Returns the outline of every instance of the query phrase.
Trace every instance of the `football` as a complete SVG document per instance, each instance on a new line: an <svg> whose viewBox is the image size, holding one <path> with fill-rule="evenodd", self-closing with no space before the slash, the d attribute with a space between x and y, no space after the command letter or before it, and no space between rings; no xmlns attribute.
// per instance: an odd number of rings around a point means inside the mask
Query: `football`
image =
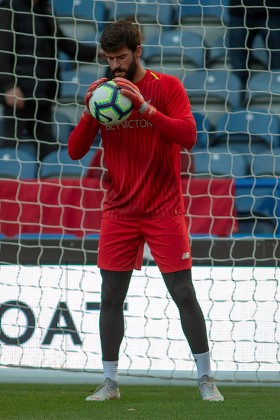
<svg viewBox="0 0 280 420"><path fill-rule="evenodd" d="M116 125L121 123L127 119L131 114L133 106L131 100L120 93L120 89L113 80L102 83L96 90L94 90L92 95L89 101L89 109L94 118L96 118L101 124L108 125Z"/></svg>

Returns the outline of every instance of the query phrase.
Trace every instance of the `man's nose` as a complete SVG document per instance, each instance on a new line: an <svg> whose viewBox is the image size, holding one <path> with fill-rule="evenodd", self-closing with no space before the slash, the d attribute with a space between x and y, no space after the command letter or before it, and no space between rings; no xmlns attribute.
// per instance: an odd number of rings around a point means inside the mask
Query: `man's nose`
<svg viewBox="0 0 280 420"><path fill-rule="evenodd" d="M117 59L113 59L112 64L112 69L114 70L119 68L120 66L119 60L116 58Z"/></svg>

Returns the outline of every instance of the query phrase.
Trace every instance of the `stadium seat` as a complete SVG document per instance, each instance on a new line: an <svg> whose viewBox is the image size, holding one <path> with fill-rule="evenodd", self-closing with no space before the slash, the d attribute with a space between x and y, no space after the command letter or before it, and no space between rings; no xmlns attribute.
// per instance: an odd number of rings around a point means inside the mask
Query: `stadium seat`
<svg viewBox="0 0 280 420"><path fill-rule="evenodd" d="M226 33L215 37L213 40L206 40L206 47L208 51L206 67L210 69L230 69L231 65L230 58L228 52L228 38Z"/></svg>
<svg viewBox="0 0 280 420"><path fill-rule="evenodd" d="M24 143L19 147L15 148L11 147L4 147L0 149L0 178L21 179L32 179L36 177L37 173L38 165L35 153L35 151L33 155L28 148L24 149Z"/></svg>
<svg viewBox="0 0 280 420"><path fill-rule="evenodd" d="M74 161L69 157L67 147L63 146L60 150L49 153L43 160L40 165L40 178L78 178L86 176L92 158L92 154L90 151L83 159Z"/></svg>
<svg viewBox="0 0 280 420"><path fill-rule="evenodd" d="M58 60L59 66L61 71L66 71L73 70L76 66L76 62L73 60L66 54L62 51L60 50L58 53Z"/></svg>
<svg viewBox="0 0 280 420"><path fill-rule="evenodd" d="M249 67L254 70L258 69L263 70L268 70L269 64L269 52L266 46L265 41L260 35L257 35L254 39L251 51L251 54L249 63Z"/></svg>
<svg viewBox="0 0 280 420"><path fill-rule="evenodd" d="M252 158L251 167L251 171L253 176L258 177L280 177L280 148L275 148L272 153L267 152L261 155L257 155Z"/></svg>
<svg viewBox="0 0 280 420"><path fill-rule="evenodd" d="M208 37L206 39L206 45L208 52L207 68L232 68L229 51L230 49L229 32L225 31L212 39ZM259 70L264 70L268 68L269 58L268 51L262 38L258 35L254 40L250 51L248 67L254 71Z"/></svg>
<svg viewBox="0 0 280 420"><path fill-rule="evenodd" d="M240 106L240 91L241 87L240 80L230 71L222 69L211 69L207 70L199 70L189 75L184 81L184 85L189 96L193 110L214 111L218 115L220 115L216 112L221 112L232 111Z"/></svg>
<svg viewBox="0 0 280 420"><path fill-rule="evenodd" d="M280 100L280 69L276 71L258 71L254 72L248 82L248 88L246 94L246 103L250 108L255 107L262 108L274 113L279 114Z"/></svg>
<svg viewBox="0 0 280 420"><path fill-rule="evenodd" d="M87 20L91 22L96 21L101 25L104 26L105 22L106 9L104 3L100 1L84 0L66 1L56 0L52 0L53 10L55 16L59 18L71 18Z"/></svg>
<svg viewBox="0 0 280 420"><path fill-rule="evenodd" d="M203 47L203 42L201 36L191 31L183 31L179 28L162 32L159 36L154 36L146 39L142 57L146 64L146 65L158 63L165 67L166 66L174 67L174 64L181 67L197 69L205 67L205 50Z"/></svg>
<svg viewBox="0 0 280 420"><path fill-rule="evenodd" d="M228 8L229 0L181 0L179 4L177 12L178 22L180 24L190 24L211 25L221 25L225 24L228 20Z"/></svg>
<svg viewBox="0 0 280 420"><path fill-rule="evenodd" d="M197 141L195 147L204 149L206 150L209 146L210 144L209 139L209 135L212 130L212 125L210 121L207 117L206 115L197 111L193 111L193 114L196 122L197 132Z"/></svg>
<svg viewBox="0 0 280 420"><path fill-rule="evenodd" d="M74 127L74 125L68 117L63 113L57 110L54 111L53 133L59 144L65 145L68 143L68 139L71 132Z"/></svg>
<svg viewBox="0 0 280 420"><path fill-rule="evenodd" d="M58 21L62 30L65 35L75 39L80 40L86 36L91 36L94 40L96 35L102 31L105 25L107 18L107 10L104 3L102 1L82 0L69 1L53 0L51 3L54 15L58 18Z"/></svg>
<svg viewBox="0 0 280 420"><path fill-rule="evenodd" d="M150 36L158 34L163 30L164 31L172 28L176 7L172 2L166 2L166 0L153 1L139 0L135 1L127 0L118 0L114 1L106 2L107 6L109 3L108 12L108 21L117 21L122 19L126 19L134 21L138 23L141 31L144 35L144 37Z"/></svg>
<svg viewBox="0 0 280 420"><path fill-rule="evenodd" d="M75 68L79 71L86 72L86 73L90 72L91 73L92 72L94 76L98 76L98 78L103 77L106 72L108 65L107 61L104 57L104 59L97 57L96 62L95 60L91 62L86 61L76 60L75 63ZM85 37L79 42L85 45L93 46L97 46L94 40L90 37Z"/></svg>
<svg viewBox="0 0 280 420"><path fill-rule="evenodd" d="M233 153L243 154L246 158L248 167L250 167L253 155L269 153L275 148L280 147L280 120L277 116L268 114L260 110L249 110L241 109L232 113L226 113L217 121L215 132L212 139L212 144L217 146L224 145Z"/></svg>
<svg viewBox="0 0 280 420"><path fill-rule="evenodd" d="M237 156L230 153L227 148L219 147L211 147L206 151L196 149L196 151L192 153L194 170L194 175L201 177L208 177L212 176L217 177L234 177L236 178L241 177L245 177L247 174L246 163L242 156Z"/></svg>
<svg viewBox="0 0 280 420"><path fill-rule="evenodd" d="M91 22L84 20L73 20L72 18L68 18L68 20L64 19L61 21L59 21L59 25L62 32L65 37L68 38L74 39L80 42L86 37L91 37L92 40L98 40L100 35L100 31L98 30L98 26L96 22ZM64 60L63 56L60 60Z"/></svg>
<svg viewBox="0 0 280 420"><path fill-rule="evenodd" d="M242 233L250 235L268 235L279 234L280 230L279 218L280 212L280 200L277 192L278 180L274 179L269 180L250 178L252 179L237 179L236 184L235 205L237 213L237 217L239 226L239 233Z"/></svg>
<svg viewBox="0 0 280 420"><path fill-rule="evenodd" d="M87 90L91 83L99 78L99 74L95 74L94 71L95 67L93 65L93 71L74 70L66 71L61 72L60 86L60 90L59 99L60 103L75 103L84 104L84 97Z"/></svg>
<svg viewBox="0 0 280 420"><path fill-rule="evenodd" d="M56 112L60 112L66 116L73 125L77 124L81 116L82 112L84 108L84 103L76 103L72 102L66 103L68 102L63 102L59 103L59 101L55 106L55 108Z"/></svg>
<svg viewBox="0 0 280 420"><path fill-rule="evenodd" d="M142 23L156 23L161 25L164 27L170 27L173 23L175 8L172 4L172 2L168 2L165 0L159 0L155 2L141 1L137 1L133 2L130 0L116 0L109 6L108 20L113 21L127 18L128 17L133 17L137 22Z"/></svg>

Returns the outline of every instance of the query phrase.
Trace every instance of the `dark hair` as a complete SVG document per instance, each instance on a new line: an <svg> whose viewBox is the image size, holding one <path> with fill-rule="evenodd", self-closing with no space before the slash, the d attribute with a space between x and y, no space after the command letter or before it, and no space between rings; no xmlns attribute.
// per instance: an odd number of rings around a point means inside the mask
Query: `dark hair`
<svg viewBox="0 0 280 420"><path fill-rule="evenodd" d="M104 30L100 40L101 47L104 52L107 53L113 52L126 47L132 51L136 51L137 46L141 44L141 35L137 25L125 20L122 20L108 25Z"/></svg>

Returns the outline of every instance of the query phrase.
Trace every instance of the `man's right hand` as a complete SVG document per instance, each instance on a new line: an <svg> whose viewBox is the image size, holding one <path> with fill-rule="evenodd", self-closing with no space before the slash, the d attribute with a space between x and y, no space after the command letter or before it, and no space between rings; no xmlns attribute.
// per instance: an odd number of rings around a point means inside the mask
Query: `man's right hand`
<svg viewBox="0 0 280 420"><path fill-rule="evenodd" d="M86 93L84 98L84 102L88 110L89 110L89 101L91 97L93 92L97 89L97 87L108 80L107 78L103 77L93 82L89 87Z"/></svg>
<svg viewBox="0 0 280 420"><path fill-rule="evenodd" d="M24 95L22 91L19 87L14 87L5 92L5 101L8 106L12 107L16 106L16 108L21 109L25 108L24 107Z"/></svg>

